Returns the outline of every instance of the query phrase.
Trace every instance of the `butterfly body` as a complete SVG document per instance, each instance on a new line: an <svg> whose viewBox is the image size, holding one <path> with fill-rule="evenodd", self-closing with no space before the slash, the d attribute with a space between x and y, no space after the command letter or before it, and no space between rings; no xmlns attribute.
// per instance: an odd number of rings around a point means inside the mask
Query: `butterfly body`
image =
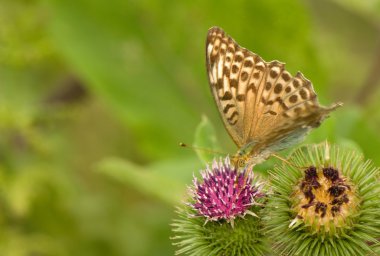
<svg viewBox="0 0 380 256"><path fill-rule="evenodd" d="M254 165L264 160L274 152L284 149L302 140L307 133L312 129L319 126L329 113L341 105L340 103L327 107L319 105L316 94L311 83L299 72L294 76L285 70L285 64L278 61L266 62L258 55L240 46L220 28L214 27L209 30L206 43L206 63L210 86L214 98L227 131L239 149L233 160L238 166Z"/></svg>

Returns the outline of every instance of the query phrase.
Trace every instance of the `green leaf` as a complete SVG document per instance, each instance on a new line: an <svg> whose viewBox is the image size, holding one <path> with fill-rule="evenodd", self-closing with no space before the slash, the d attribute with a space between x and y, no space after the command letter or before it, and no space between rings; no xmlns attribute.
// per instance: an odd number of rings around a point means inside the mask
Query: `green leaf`
<svg viewBox="0 0 380 256"><path fill-rule="evenodd" d="M379 23L380 21L380 1L378 0L369 1L353 0L332 0L332 2L334 2L338 4L352 12L357 14L366 19L374 24Z"/></svg>
<svg viewBox="0 0 380 256"><path fill-rule="evenodd" d="M176 204L181 201L185 195L186 189L186 184L190 184L192 173L196 171L199 164L196 159L178 159L165 162L159 162L147 167L141 166L127 160L114 157L101 160L101 162L95 166L96 170L109 176L122 183L135 189L144 194L160 200L171 205Z"/></svg>
<svg viewBox="0 0 380 256"><path fill-rule="evenodd" d="M194 144L193 142L194 147L200 148L200 150L196 150L196 152L199 158L205 163L212 161L215 156L215 152L212 151L220 151L220 147L217 139L215 130L212 124L207 117L208 116L203 115L202 118L201 122L199 124L196 129Z"/></svg>
<svg viewBox="0 0 380 256"><path fill-rule="evenodd" d="M183 97L185 93L179 85L183 77L174 80L175 70L168 73L157 58L158 51L167 52L159 41L155 40L157 49L151 49L151 33L145 28L150 27L139 23L140 18L134 16L140 12L124 1L114 2L110 4L103 1L89 1L83 0L77 1L73 4L65 1L53 1L47 1L52 13L51 32L57 47L64 53L65 57L83 79L93 93L104 100L111 110L113 114L121 120L135 136L136 146L145 157L149 159L166 158L178 152L174 146L181 140L190 140L196 123L196 116L187 99ZM173 53L167 53L165 61L174 66L178 63L173 59ZM187 128L179 130L179 124ZM184 85L188 81L182 81Z"/></svg>

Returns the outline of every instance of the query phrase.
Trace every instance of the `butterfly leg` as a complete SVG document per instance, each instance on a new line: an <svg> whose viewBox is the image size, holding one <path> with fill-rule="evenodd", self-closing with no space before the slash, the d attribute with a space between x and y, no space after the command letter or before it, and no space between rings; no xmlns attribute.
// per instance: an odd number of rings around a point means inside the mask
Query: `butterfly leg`
<svg viewBox="0 0 380 256"><path fill-rule="evenodd" d="M289 162L289 161L282 157L276 154L272 153L271 156L272 156L289 165L294 167L298 169L305 169L309 167L304 167L298 166L294 164Z"/></svg>

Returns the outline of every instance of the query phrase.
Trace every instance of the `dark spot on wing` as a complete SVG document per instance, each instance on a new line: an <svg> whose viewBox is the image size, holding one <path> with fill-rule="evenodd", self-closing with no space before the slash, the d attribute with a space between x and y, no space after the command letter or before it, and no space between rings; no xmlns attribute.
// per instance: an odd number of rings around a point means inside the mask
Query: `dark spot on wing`
<svg viewBox="0 0 380 256"><path fill-rule="evenodd" d="M238 119L233 120L235 121L229 121L229 124L234 125L237 123Z"/></svg>
<svg viewBox="0 0 380 256"><path fill-rule="evenodd" d="M237 62L242 62L243 58L241 55L236 55L235 60Z"/></svg>
<svg viewBox="0 0 380 256"><path fill-rule="evenodd" d="M287 82L288 81L292 78L291 77L287 72L282 73L282 76L280 76L284 79L283 80Z"/></svg>
<svg viewBox="0 0 380 256"><path fill-rule="evenodd" d="M236 111L234 111L230 117L226 119L230 122L232 122L235 116L237 117L238 116L238 112Z"/></svg>
<svg viewBox="0 0 380 256"><path fill-rule="evenodd" d="M234 107L236 105L232 104L228 104L224 107L223 112L226 114L227 113L229 109Z"/></svg>
<svg viewBox="0 0 380 256"><path fill-rule="evenodd" d="M257 70L264 71L265 67L258 65L255 67Z"/></svg>
<svg viewBox="0 0 380 256"><path fill-rule="evenodd" d="M284 110L288 110L289 109L282 99L281 97L277 97L276 100Z"/></svg>
<svg viewBox="0 0 380 256"><path fill-rule="evenodd" d="M301 92L299 92L302 99L305 99L303 100L307 99L307 92L303 89L301 90L299 91Z"/></svg>
<svg viewBox="0 0 380 256"><path fill-rule="evenodd" d="M218 89L222 89L223 87L223 79L219 78L217 81L216 86Z"/></svg>
<svg viewBox="0 0 380 256"><path fill-rule="evenodd" d="M235 79L231 79L230 82L230 87L232 87L237 88L238 86L238 81Z"/></svg>
<svg viewBox="0 0 380 256"><path fill-rule="evenodd" d="M244 62L244 66L247 67L252 67L253 66L253 62L251 60L247 60Z"/></svg>
<svg viewBox="0 0 380 256"><path fill-rule="evenodd" d="M273 78L277 77L278 73L274 70L272 69L270 72L270 77Z"/></svg>
<svg viewBox="0 0 380 256"><path fill-rule="evenodd" d="M245 95L244 94L241 94L237 95L236 99L240 102L244 101L245 99Z"/></svg>
<svg viewBox="0 0 380 256"><path fill-rule="evenodd" d="M256 94L257 90L254 83L250 83L247 89L247 91L251 90L251 88L254 94L255 92Z"/></svg>
<svg viewBox="0 0 380 256"><path fill-rule="evenodd" d="M230 75L230 69L226 66L224 66L223 69L223 74L227 76L228 78Z"/></svg>
<svg viewBox="0 0 380 256"><path fill-rule="evenodd" d="M241 79L242 81L246 81L248 78L248 73L244 71L244 72L241 73Z"/></svg>
<svg viewBox="0 0 380 256"><path fill-rule="evenodd" d="M233 65L232 67L232 71L233 73L237 73L239 71L239 67L237 65Z"/></svg>
<svg viewBox="0 0 380 256"><path fill-rule="evenodd" d="M296 103L298 99L298 96L296 95L292 95L291 97L290 95L289 102L294 103Z"/></svg>
<svg viewBox="0 0 380 256"><path fill-rule="evenodd" d="M214 54L216 55L211 54L210 57L210 63L215 63L216 59L218 55Z"/></svg>
<svg viewBox="0 0 380 256"><path fill-rule="evenodd" d="M231 100L232 99L232 95L231 92L227 91L226 91L223 96L221 100Z"/></svg>
<svg viewBox="0 0 380 256"><path fill-rule="evenodd" d="M274 89L274 91L277 95L278 94L282 92L282 84L278 83L278 85L277 83Z"/></svg>
<svg viewBox="0 0 380 256"><path fill-rule="evenodd" d="M300 86L300 82L299 81L295 79L294 81L293 79L293 84L295 88L298 88Z"/></svg>
<svg viewBox="0 0 380 256"><path fill-rule="evenodd" d="M274 111L270 110L264 113L265 114L277 115L278 114Z"/></svg>

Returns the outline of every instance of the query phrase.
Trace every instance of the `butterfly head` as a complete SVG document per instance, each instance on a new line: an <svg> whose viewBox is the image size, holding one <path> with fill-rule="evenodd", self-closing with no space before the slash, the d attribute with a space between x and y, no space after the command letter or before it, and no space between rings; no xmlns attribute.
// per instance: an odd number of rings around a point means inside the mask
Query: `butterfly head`
<svg viewBox="0 0 380 256"><path fill-rule="evenodd" d="M231 160L234 165L237 169L247 169L252 167L262 162L269 157L270 153L269 151L257 152L256 153L254 149L257 142L252 142L248 143L241 148Z"/></svg>
<svg viewBox="0 0 380 256"><path fill-rule="evenodd" d="M249 158L246 156L239 156L238 154L232 157L231 158L231 162L233 166L237 169L244 169L247 165L248 160L249 162Z"/></svg>
<svg viewBox="0 0 380 256"><path fill-rule="evenodd" d="M244 169L251 165L252 165L252 161L254 158L252 152L253 147L255 143L253 142L251 142L241 148L232 158L232 162L237 169Z"/></svg>
<svg viewBox="0 0 380 256"><path fill-rule="evenodd" d="M249 154L243 155L236 154L235 156L231 157L231 162L236 169L240 169L240 170L244 169L248 169L264 161L265 161L268 156L265 156L261 154L257 155L253 155Z"/></svg>

